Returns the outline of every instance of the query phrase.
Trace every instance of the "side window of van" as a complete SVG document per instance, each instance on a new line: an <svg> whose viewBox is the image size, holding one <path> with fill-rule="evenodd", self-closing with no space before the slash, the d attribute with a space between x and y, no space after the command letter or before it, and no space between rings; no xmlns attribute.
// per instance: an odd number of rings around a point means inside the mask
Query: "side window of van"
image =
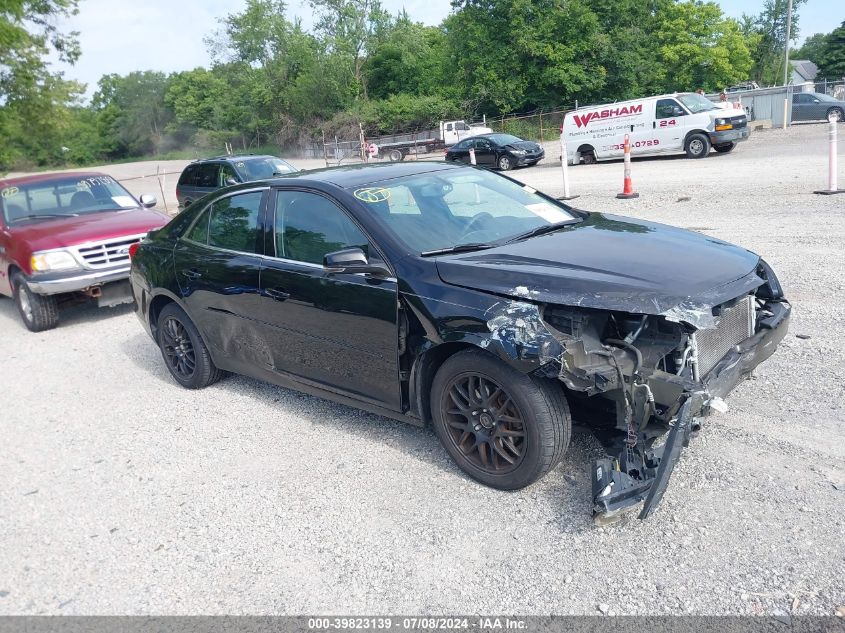
<svg viewBox="0 0 845 633"><path fill-rule="evenodd" d="M672 118L685 115L686 113L674 99L658 99L656 106L656 118L661 119Z"/></svg>

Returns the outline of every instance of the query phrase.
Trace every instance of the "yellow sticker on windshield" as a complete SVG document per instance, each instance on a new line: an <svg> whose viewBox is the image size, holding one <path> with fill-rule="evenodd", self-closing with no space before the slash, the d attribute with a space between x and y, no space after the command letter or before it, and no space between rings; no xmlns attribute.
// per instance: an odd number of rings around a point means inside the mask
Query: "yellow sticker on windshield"
<svg viewBox="0 0 845 633"><path fill-rule="evenodd" d="M16 195L19 191L18 187L11 186L3 189L0 193L0 197L7 198Z"/></svg>
<svg viewBox="0 0 845 633"><path fill-rule="evenodd" d="M391 192L388 189L376 187L369 187L360 189L354 191L353 195L360 200L369 203L375 203L389 200L391 196Z"/></svg>

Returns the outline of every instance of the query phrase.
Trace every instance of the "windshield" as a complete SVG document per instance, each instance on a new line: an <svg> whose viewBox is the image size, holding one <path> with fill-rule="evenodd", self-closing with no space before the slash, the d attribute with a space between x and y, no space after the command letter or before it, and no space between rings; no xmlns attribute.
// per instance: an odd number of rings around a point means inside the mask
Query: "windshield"
<svg viewBox="0 0 845 633"><path fill-rule="evenodd" d="M4 219L9 224L46 219L53 217L70 217L90 213L135 208L139 206L131 194L110 176L99 175L97 176L75 176L63 177L24 184L6 186L0 192L0 199Z"/></svg>
<svg viewBox="0 0 845 633"><path fill-rule="evenodd" d="M489 138L495 142L500 145L506 145L514 143L518 143L524 140L520 138L509 134L491 134L486 137Z"/></svg>
<svg viewBox="0 0 845 633"><path fill-rule="evenodd" d="M678 98L687 109L693 114L705 111L717 109L717 106L712 101L701 95L694 93L682 94L678 95Z"/></svg>
<svg viewBox="0 0 845 633"><path fill-rule="evenodd" d="M509 239L540 227L579 219L561 204L538 194L532 188L518 184L502 176L482 170L466 168L448 170L393 179L354 189L352 193L402 242L412 251L420 253L452 248L465 244L481 244L502 243Z"/></svg>
<svg viewBox="0 0 845 633"><path fill-rule="evenodd" d="M838 101L834 98L826 94L820 93L811 93L816 97L821 101L828 102L834 102Z"/></svg>
<svg viewBox="0 0 845 633"><path fill-rule="evenodd" d="M259 158L249 159L237 163L237 167L242 171L246 181L253 181L273 178L275 176L290 173L297 171L292 165L281 159L274 157L263 157Z"/></svg>

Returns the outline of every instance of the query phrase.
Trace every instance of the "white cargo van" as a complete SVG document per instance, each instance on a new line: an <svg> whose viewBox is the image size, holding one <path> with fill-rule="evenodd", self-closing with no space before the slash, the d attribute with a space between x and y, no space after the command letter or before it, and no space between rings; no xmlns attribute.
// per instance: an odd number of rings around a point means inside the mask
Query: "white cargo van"
<svg viewBox="0 0 845 633"><path fill-rule="evenodd" d="M632 156L641 156L678 153L686 153L689 158L702 158L709 154L711 147L720 152L730 152L738 142L747 139L750 133L745 112L740 109L721 109L702 95L694 93L675 93L610 104L580 108L565 115L562 132L570 165L623 157L624 150L624 135L629 134Z"/></svg>

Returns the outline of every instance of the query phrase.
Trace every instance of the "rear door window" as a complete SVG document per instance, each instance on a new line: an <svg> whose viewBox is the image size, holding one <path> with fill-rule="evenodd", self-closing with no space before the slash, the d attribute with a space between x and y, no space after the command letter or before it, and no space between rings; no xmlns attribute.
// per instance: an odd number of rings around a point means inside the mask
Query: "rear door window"
<svg viewBox="0 0 845 633"><path fill-rule="evenodd" d="M198 166L198 173L196 182L196 186L207 188L217 188L218 176L220 168L220 164L216 163L205 163Z"/></svg>
<svg viewBox="0 0 845 633"><path fill-rule="evenodd" d="M211 205L208 228L208 246L246 253L259 253L258 245L259 229L259 218L264 191L256 191L226 197L216 201Z"/></svg>
<svg viewBox="0 0 845 633"><path fill-rule="evenodd" d="M198 165L188 165L182 173L178 182L179 185L191 186L195 186L198 172Z"/></svg>

